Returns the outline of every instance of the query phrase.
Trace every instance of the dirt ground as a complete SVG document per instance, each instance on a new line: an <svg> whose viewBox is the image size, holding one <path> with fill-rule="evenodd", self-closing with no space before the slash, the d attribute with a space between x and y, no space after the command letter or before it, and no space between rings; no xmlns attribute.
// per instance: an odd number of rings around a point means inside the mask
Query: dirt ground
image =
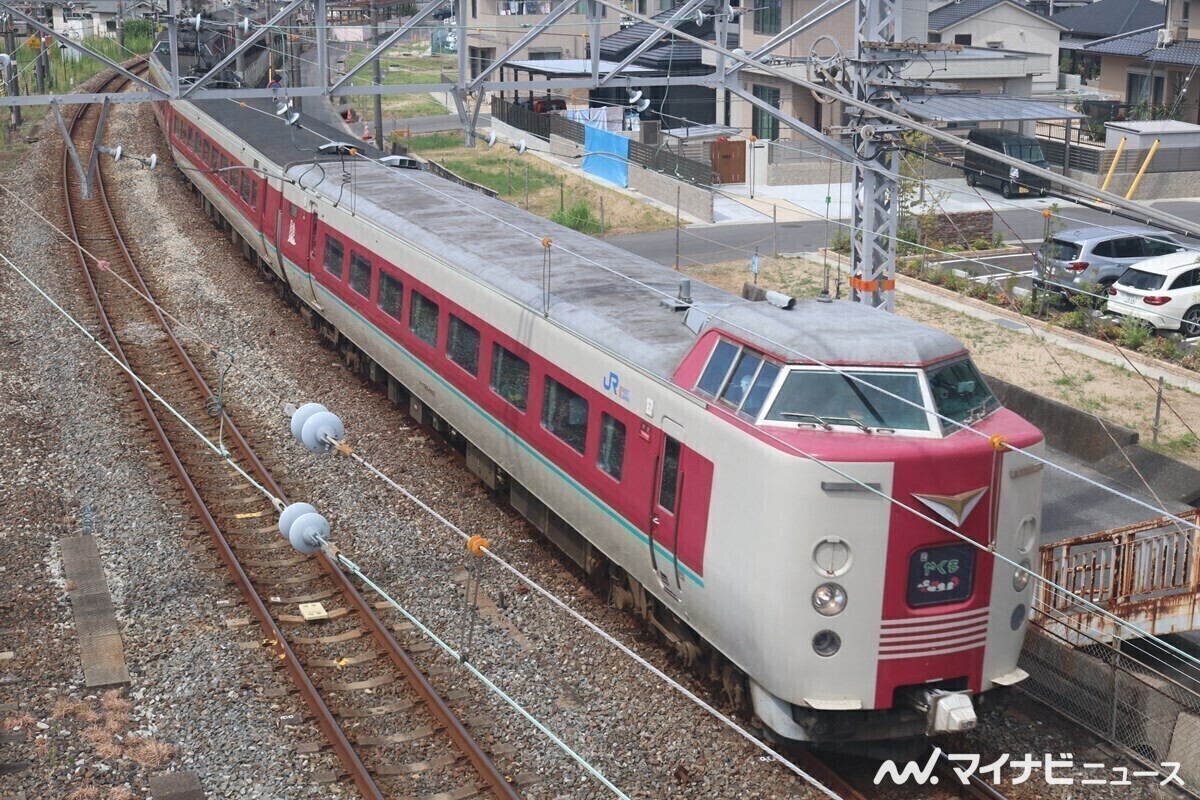
<svg viewBox="0 0 1200 800"><path fill-rule="evenodd" d="M1062 400L1111 421L1138 430L1143 446L1150 447L1154 422L1156 385L1150 379L1070 350L1035 335L1014 331L904 294L902 286L897 293L897 313L948 332L962 341L984 372L1043 395ZM1193 431L1200 426L1200 395L1168 385L1165 389L1158 450L1178 460L1200 468L1200 446ZM818 296L826 273L822 263L799 258L760 258L759 284L802 298ZM713 264L684 266L686 273L739 295L744 282L752 279L747 259ZM830 292L835 293L839 275L832 262L829 269ZM848 296L847 275L841 275L842 297ZM1005 314L997 307L997 319Z"/></svg>

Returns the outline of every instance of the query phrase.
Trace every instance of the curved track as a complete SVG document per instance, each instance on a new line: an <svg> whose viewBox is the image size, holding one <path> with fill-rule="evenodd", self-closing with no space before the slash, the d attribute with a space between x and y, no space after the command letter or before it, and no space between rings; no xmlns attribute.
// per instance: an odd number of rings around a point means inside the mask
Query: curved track
<svg viewBox="0 0 1200 800"><path fill-rule="evenodd" d="M252 487L170 412L155 403L138 382L128 378L134 397L171 470L262 630L265 645L288 673L308 709L363 798L435 796L461 800L481 795L516 799L515 792L332 559L323 553L305 557L294 552L276 530L277 509L263 493ZM64 147L63 162L64 208L83 274L110 349L133 371L213 442L221 434L233 460L275 497L286 502L286 497L226 413L209 414L213 393L159 311L118 283L114 273L152 297L122 238L104 191L103 168L97 171L92 199L84 199L80 180ZM79 106L69 128L81 159L86 163L99 119L99 105ZM300 603L322 603L328 618L316 624L293 612ZM99 91L115 91L127 80L115 74ZM108 263L108 270L98 268L83 250Z"/></svg>

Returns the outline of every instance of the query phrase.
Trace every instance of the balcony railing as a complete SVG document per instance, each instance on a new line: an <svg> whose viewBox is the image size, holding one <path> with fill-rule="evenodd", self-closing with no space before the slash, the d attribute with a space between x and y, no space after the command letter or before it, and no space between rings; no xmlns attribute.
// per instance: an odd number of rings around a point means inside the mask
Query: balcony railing
<svg viewBox="0 0 1200 800"><path fill-rule="evenodd" d="M500 0L497 5L497 14L502 15L545 15L551 12L551 0Z"/></svg>

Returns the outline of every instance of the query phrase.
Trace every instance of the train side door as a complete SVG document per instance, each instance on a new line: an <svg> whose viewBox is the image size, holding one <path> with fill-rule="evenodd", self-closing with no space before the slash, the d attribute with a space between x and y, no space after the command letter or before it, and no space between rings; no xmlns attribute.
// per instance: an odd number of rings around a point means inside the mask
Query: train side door
<svg viewBox="0 0 1200 800"><path fill-rule="evenodd" d="M664 416L662 428L663 432L657 456L650 521L650 553L651 563L665 591L677 600L682 598L683 582L680 577L677 551L683 486L686 479L682 469L685 434L684 427Z"/></svg>

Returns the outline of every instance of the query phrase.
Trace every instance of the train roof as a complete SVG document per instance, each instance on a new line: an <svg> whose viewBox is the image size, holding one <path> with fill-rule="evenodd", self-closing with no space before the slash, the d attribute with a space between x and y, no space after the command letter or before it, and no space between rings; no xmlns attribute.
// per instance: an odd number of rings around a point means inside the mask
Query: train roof
<svg viewBox="0 0 1200 800"><path fill-rule="evenodd" d="M427 172L358 162L351 186L343 186L340 172L311 170L312 149L329 138L345 140L345 132L306 119L302 124L311 129L286 135L279 119L230 103L210 101L197 105L277 164L307 189L353 207L354 215L394 232L540 314L543 307L543 236L552 238L549 315L561 325L668 381L697 339L696 331L684 323L685 314L667 309L659 300L678 295L681 273ZM856 303L801 301L790 311L761 302L751 302L692 278L691 300L709 316L700 331L716 329L790 362L810 360L846 365L914 366L936 362L966 351L955 338L913 321ZM363 154L381 156L377 149L366 147Z"/></svg>

